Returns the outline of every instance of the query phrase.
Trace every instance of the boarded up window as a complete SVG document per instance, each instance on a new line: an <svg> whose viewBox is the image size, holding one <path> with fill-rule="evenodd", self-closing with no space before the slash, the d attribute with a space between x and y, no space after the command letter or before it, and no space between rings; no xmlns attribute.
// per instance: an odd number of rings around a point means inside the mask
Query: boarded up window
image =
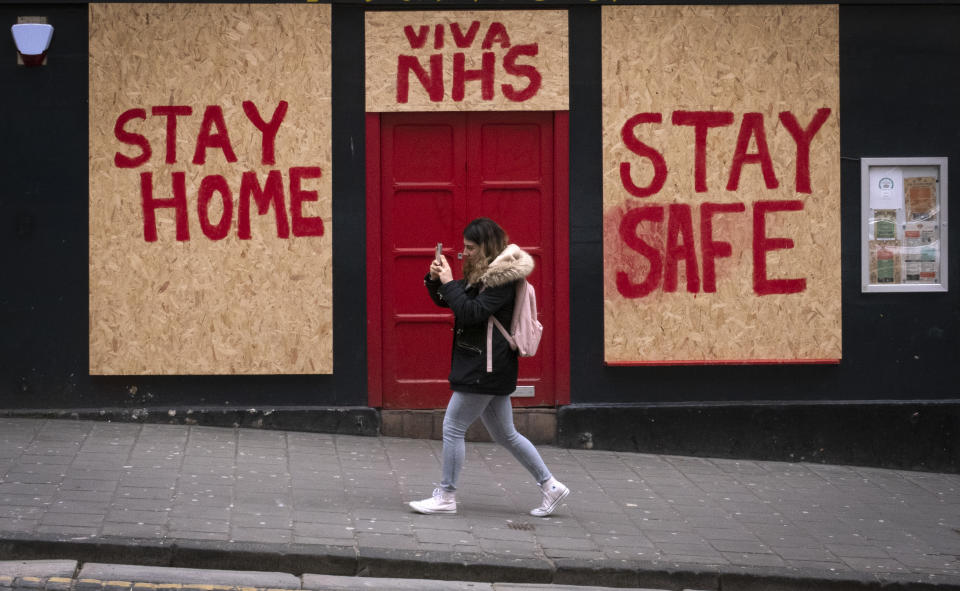
<svg viewBox="0 0 960 591"><path fill-rule="evenodd" d="M94 374L304 374L332 372L332 252L330 142L330 6L321 5L90 4L90 372Z"/></svg>
<svg viewBox="0 0 960 591"><path fill-rule="evenodd" d="M605 360L611 364L826 362L841 358L841 309L838 12L836 6L604 6L603 11L604 238Z"/></svg>

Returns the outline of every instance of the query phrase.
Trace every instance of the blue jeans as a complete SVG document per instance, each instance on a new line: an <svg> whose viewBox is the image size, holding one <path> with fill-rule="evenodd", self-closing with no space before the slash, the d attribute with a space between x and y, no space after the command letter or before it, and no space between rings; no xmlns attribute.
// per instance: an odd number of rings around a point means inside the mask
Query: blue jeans
<svg viewBox="0 0 960 591"><path fill-rule="evenodd" d="M515 429L510 397L502 395L468 394L457 392L453 392L445 413L443 424L443 447L441 488L451 492L456 490L456 484L465 459L465 447L464 436L471 424L479 417L494 441L508 449L517 460L536 480L538 484L547 480L552 476L537 450L530 441Z"/></svg>

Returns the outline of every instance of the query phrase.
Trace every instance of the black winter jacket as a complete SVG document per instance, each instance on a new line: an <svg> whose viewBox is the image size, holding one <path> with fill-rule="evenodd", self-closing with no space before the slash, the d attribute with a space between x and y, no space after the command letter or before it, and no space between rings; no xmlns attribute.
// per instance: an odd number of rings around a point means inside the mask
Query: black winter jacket
<svg viewBox="0 0 960 591"><path fill-rule="evenodd" d="M514 306L516 281L529 275L533 268L533 258L514 245L510 245L490 265L480 280L480 285L467 285L465 280L456 280L443 284L426 276L425 283L432 299L439 306L450 308L454 312L455 322L451 359L451 370L448 379L452 390L467 393L508 395L515 392L518 372L518 355L494 325L492 333L492 372L487 372L487 326L489 316L494 315L504 327L510 327Z"/></svg>

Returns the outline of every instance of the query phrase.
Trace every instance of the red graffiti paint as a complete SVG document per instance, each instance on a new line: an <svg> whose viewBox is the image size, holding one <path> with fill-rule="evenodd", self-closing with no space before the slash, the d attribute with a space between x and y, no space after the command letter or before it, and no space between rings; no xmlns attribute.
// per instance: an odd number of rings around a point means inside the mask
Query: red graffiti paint
<svg viewBox="0 0 960 591"><path fill-rule="evenodd" d="M181 106L154 106L151 110L151 115L156 116L162 116L167 118L166 129L166 142L165 161L168 165L176 163L177 118L189 116L192 114L192 108L188 106Z"/></svg>
<svg viewBox="0 0 960 591"><path fill-rule="evenodd" d="M633 166L640 162L625 161L620 163L620 174L622 187L633 197L648 197L659 192L665 184L669 168L662 152L641 138L642 124L662 124L664 116L660 113L643 112L629 117L621 128L621 140L626 148L653 166L653 178L645 185L640 185L634 178ZM744 165L760 165L766 189L776 189L779 185L768 145L766 123L761 112L743 113L736 142L733 146L726 190L733 192L738 190ZM675 127L694 127L694 191L707 193L707 137L710 129L732 125L736 117L731 111L694 111L678 110L672 112L670 122ZM830 115L830 108L820 108L806 128L801 128L794 114L788 110L779 114L779 120L796 144L797 161L795 175L797 192L810 193L809 151L816 135ZM751 151L751 145L756 146L755 151Z"/></svg>
<svg viewBox="0 0 960 591"><path fill-rule="evenodd" d="M730 240L739 240L738 248L752 248L754 264L753 279L754 292L759 295L799 293L806 289L806 279L770 279L765 255L772 250L793 249L793 239L767 236L766 223L767 216L779 212L802 211L803 203L796 200L771 200L753 202L753 232L748 245L739 233L718 234L713 222L719 217L737 217L746 212L747 205L743 203L703 203L698 207L699 224L694 224L694 208L688 204L672 204L668 206L652 204L635 207L616 213L619 219L607 218L607 224L615 225L620 242L636 254L631 258L622 254L607 263L615 265L616 289L625 299L644 298L657 290L667 293L678 292L680 272L682 268L686 293L716 293L717 287L716 260L733 256L735 246Z"/></svg>
<svg viewBox="0 0 960 591"><path fill-rule="evenodd" d="M640 298L650 294L660 285L663 269L663 261L660 248L649 243L649 236L643 236L638 230L645 221L657 224L663 222L664 210L662 206L650 205L631 209L624 214L618 226L618 231L623 243L646 259L647 263L647 273L641 282L634 282L629 273L624 270L616 270L616 288L622 296L629 299Z"/></svg>
<svg viewBox="0 0 960 591"><path fill-rule="evenodd" d="M251 101L245 101L241 104L247 117L262 134L261 151L261 163L267 165L275 164L276 160L275 153L275 143L277 134L286 114L288 107L288 103L284 100L279 102L269 122L263 120L255 104Z"/></svg>
<svg viewBox="0 0 960 591"><path fill-rule="evenodd" d="M695 168L694 172L695 182L695 191L700 192L707 192L706 176L707 135L710 128L727 126L733 123L734 117L733 113L728 111L717 112L711 111L674 111L672 115L672 121L674 125L694 127L695 135Z"/></svg>
<svg viewBox="0 0 960 591"><path fill-rule="evenodd" d="M139 147L141 151L139 155L134 157L125 155L119 152L115 152L114 163L119 168L135 168L141 166L149 160L152 154L149 142L145 136L127 130L127 124L135 119L146 119L146 109L128 109L117 118L114 129L115 137L121 142L133 146Z"/></svg>
<svg viewBox="0 0 960 591"><path fill-rule="evenodd" d="M482 66L477 69L466 69L466 53L456 53L453 57L453 80L451 98L456 102L462 102L466 94L466 83L472 81L479 81L481 85L481 100L490 101L494 96L494 81L496 58L494 52L483 52L481 56Z"/></svg>
<svg viewBox="0 0 960 591"><path fill-rule="evenodd" d="M766 217L768 213L794 211L801 211L803 207L803 202L799 200L787 201L759 201L754 204L753 219L753 261L754 292L759 295L787 294L803 292L806 288L806 278L784 279L768 279L766 254L772 250L791 249L795 246L792 239L783 237L771 238L766 235Z"/></svg>
<svg viewBox="0 0 960 591"><path fill-rule="evenodd" d="M177 139L184 123L189 122L194 114L194 108L187 105L158 105L150 108L150 118L145 108L129 109L118 116L114 128L114 136L122 144L139 148L139 153L134 155L116 152L113 161L118 168L138 168L151 160L153 151L147 136L140 132L146 127L163 126L165 143L164 160L166 164L178 163ZM208 150L221 150L225 162L232 163L237 161L223 109L221 105L208 105L203 108L203 115L195 135L192 163L196 165L206 165ZM261 134L261 162L268 165L275 164L275 144L278 133L288 111L288 103L282 100L277 103L269 122L262 118L260 109L251 101L242 101L242 108L249 124Z"/></svg>
<svg viewBox="0 0 960 591"><path fill-rule="evenodd" d="M646 186L640 186L635 183L632 176L631 163L622 161L619 168L621 181L625 190L635 197L647 197L655 194L661 190L665 183L668 172L666 162L662 154L658 151L639 140L636 135L637 126L647 123L662 123L662 115L658 113L640 113L629 118L621 129L621 138L625 146L633 153L649 160L653 167L653 178Z"/></svg>
<svg viewBox="0 0 960 591"><path fill-rule="evenodd" d="M216 148L221 150L227 162L236 162L237 158L233 150L224 118L222 106L217 105L210 105L205 109L200 131L197 138L195 151L192 161L196 165L205 165L207 149Z"/></svg>
<svg viewBox="0 0 960 591"><path fill-rule="evenodd" d="M201 176L196 187L187 189L186 172L178 171L158 175L153 171L140 172L139 181L144 240L151 243L159 240L157 211L173 210L176 241L190 241L190 217L194 214L204 237L216 241L226 239L235 225L239 240L252 240L251 219L251 200L255 203L257 216L267 215L273 209L277 238L324 236L324 222L320 217L309 215L310 203L320 201L314 180L322 178L320 166L294 166L287 169L286 180L283 171L275 169L263 172L263 182L256 171L244 170L239 172L239 181L221 173ZM130 148L114 153L114 164L121 169L137 168L149 164L153 151L144 127L160 125L165 137L163 164L172 165L181 161L177 151L178 135L183 133L196 109L187 105L159 105L149 108L133 108L121 113L115 122L114 134L117 140ZM222 105L206 105L199 125L193 118L195 137L193 156L185 166L204 167L210 158L220 158L227 163L238 162ZM253 160L269 166L276 163L277 140L290 105L281 99L271 112L263 110L252 101L243 101L241 105L247 122L260 136L259 152ZM190 214L191 200L196 198L194 213Z"/></svg>
<svg viewBox="0 0 960 591"><path fill-rule="evenodd" d="M175 172L171 175L173 198L154 198L153 174L149 172L140 174L141 186L141 203L143 215L143 228L145 242L156 242L158 238L156 223L156 209L161 208L174 208L176 217L176 241L186 241L190 239L187 210L185 172Z"/></svg>
<svg viewBox="0 0 960 591"><path fill-rule="evenodd" d="M267 215L272 208L276 221L277 238L289 238L292 230L293 237L317 237L325 235L322 217L306 215L305 209L308 203L319 201L319 192L312 188L311 179L321 179L321 167L291 167L288 172L289 200L289 222L284 191L283 173L279 170L270 170L262 186L255 172L247 171L241 175L238 203L234 202L234 192L223 175L208 175L202 178L197 192L196 213L203 235L211 240L221 240L229 235L234 223L234 210L237 210L237 237L242 240L251 240L251 198L256 205L258 215ZM159 239L155 213L161 209L174 209L176 222L176 241L190 240L187 190L184 171L170 174L170 187L156 187L153 172L143 172L140 177L144 241L155 242ZM221 204L219 219L212 219L211 212L214 198ZM161 197L168 190L172 191L173 197Z"/></svg>
<svg viewBox="0 0 960 591"><path fill-rule="evenodd" d="M477 49L476 45L481 28L480 21L471 21L469 25L449 23L449 32L457 51L452 53L436 53L427 56L404 53L397 56L396 85L396 102L402 105L410 101L411 85L419 85L431 102L441 102L448 98L453 102L463 102L469 97L477 97L484 102L496 100L498 91L507 101L522 103L535 97L542 86L542 76L536 66L527 61L539 56L538 43L513 44L505 24L498 22L490 23ZM424 24L416 26L408 25L402 29L411 50L426 49L430 35L431 25ZM433 28L433 49L442 51L447 45L447 27L437 23ZM507 51L498 62L496 49Z"/></svg>
<svg viewBox="0 0 960 591"><path fill-rule="evenodd" d="M443 54L436 54L429 57L429 74L421 63L420 59L412 55L398 55L397 92L397 103L407 103L409 99L410 74L413 73L422 86L427 91L430 101L435 102L441 102L444 97L443 64Z"/></svg>
<svg viewBox="0 0 960 591"><path fill-rule="evenodd" d="M607 292L614 288L625 298L632 299L682 290L690 294L715 293L724 278L718 271L718 262L737 257L725 266L731 271L748 259L737 254L751 251L753 292L760 296L801 293L806 290L806 279L784 269L769 269L767 258L769 252L794 249L795 243L790 236L768 236L767 217L775 215L803 215L804 201L791 199L770 200L760 198L749 202L647 203L641 206L629 202L605 214L605 227L617 230L605 234L604 253L613 255L605 260L607 277L615 277L615 285L606 285ZM627 118L619 132L624 148L637 157L619 162L620 186L632 197L646 199L661 192L671 171L663 152L646 138L652 131L664 126L664 117L662 113L642 112ZM748 112L741 115L735 143L730 148L727 192L775 190L779 183L768 143L770 131L762 113ZM717 161L708 157L708 136L711 130L736 124L737 115L730 111L676 110L671 113L669 126L693 128L693 189L697 194L709 192L707 163ZM811 193L810 154L812 144L832 112L829 108L819 108L806 125L802 125L791 111L780 112L773 133L788 134L796 146L794 178L796 193ZM762 187L740 187L744 167L757 165L763 178ZM749 238L743 225L748 219L752 221Z"/></svg>
<svg viewBox="0 0 960 591"><path fill-rule="evenodd" d="M746 208L744 203L704 203L701 207L700 218L701 254L703 270L703 291L707 293L715 293L717 280L716 267L716 259L725 258L733 256L733 248L731 243L724 240L716 239L714 221L717 216L744 212Z"/></svg>
<svg viewBox="0 0 960 591"><path fill-rule="evenodd" d="M760 164L765 184L768 189L774 189L778 187L779 183L775 175L767 143L763 117L762 113L744 113L734 153L727 187L727 191L736 191L739 186L740 175L744 164ZM757 145L757 153L751 153L747 152L752 137Z"/></svg>
<svg viewBox="0 0 960 591"><path fill-rule="evenodd" d="M267 214L270 208L274 210L278 238L288 238L290 233L284 198L283 179L281 172L277 170L271 170L268 175L265 184L261 186L255 173L251 171L244 172L242 177L239 196L238 215L238 237L242 240L248 240L252 238L250 226L250 201L252 197L257 207L257 212L260 216Z"/></svg>
<svg viewBox="0 0 960 591"><path fill-rule="evenodd" d="M304 189L301 185L302 179L321 178L321 167L294 167L289 170L291 196L290 203L292 227L293 235L297 237L314 236L322 236L324 232L323 220L319 217L312 217L304 215L302 210L304 202L317 201L319 197L317 191Z"/></svg>
<svg viewBox="0 0 960 591"><path fill-rule="evenodd" d="M680 263L684 263L686 279L686 292L691 293L698 293L700 286L698 266L694 240L691 205L687 204L670 204L665 251L665 269L663 289L666 293L677 291L678 275L678 270Z"/></svg>
<svg viewBox="0 0 960 591"><path fill-rule="evenodd" d="M788 111L779 113L779 118L784 127L789 131L797 146L795 184L797 193L811 193L811 187L809 163L810 159L810 145L813 138L828 118L831 112L830 108L820 108L806 128L801 128L794 114Z"/></svg>
<svg viewBox="0 0 960 591"><path fill-rule="evenodd" d="M231 226L233 214L233 199L225 178L220 175L211 175L203 178L200 186L197 205L198 215L202 231L206 237L216 241L225 238L229 232ZM210 218L210 203L215 193L219 195L222 205L222 213L219 221L215 225Z"/></svg>
<svg viewBox="0 0 960 591"><path fill-rule="evenodd" d="M518 78L526 78L528 82L525 88L519 90L512 84L502 84L501 89L505 97L512 102L524 102L534 97L540 89L542 84L542 77L539 71L532 65L516 63L521 56L536 57L540 51L537 43L533 44L517 45L511 48L503 59L503 67L506 73Z"/></svg>

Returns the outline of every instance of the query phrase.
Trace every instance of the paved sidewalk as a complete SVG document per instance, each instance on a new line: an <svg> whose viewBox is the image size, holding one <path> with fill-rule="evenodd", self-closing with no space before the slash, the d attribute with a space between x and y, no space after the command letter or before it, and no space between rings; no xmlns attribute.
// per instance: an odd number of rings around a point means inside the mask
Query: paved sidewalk
<svg viewBox="0 0 960 591"><path fill-rule="evenodd" d="M412 513L404 502L428 496L439 476L440 442L241 429L0 418L0 560L62 558L91 562L383 577L429 578L467 581L572 584L669 589L862 589L867 588L960 589L960 475L912 472L825 465L707 459L541 447L547 466L574 491L562 508L551 518L536 519L526 512L539 503L539 493L527 474L506 451L492 444L469 443L456 516L425 516Z"/></svg>

